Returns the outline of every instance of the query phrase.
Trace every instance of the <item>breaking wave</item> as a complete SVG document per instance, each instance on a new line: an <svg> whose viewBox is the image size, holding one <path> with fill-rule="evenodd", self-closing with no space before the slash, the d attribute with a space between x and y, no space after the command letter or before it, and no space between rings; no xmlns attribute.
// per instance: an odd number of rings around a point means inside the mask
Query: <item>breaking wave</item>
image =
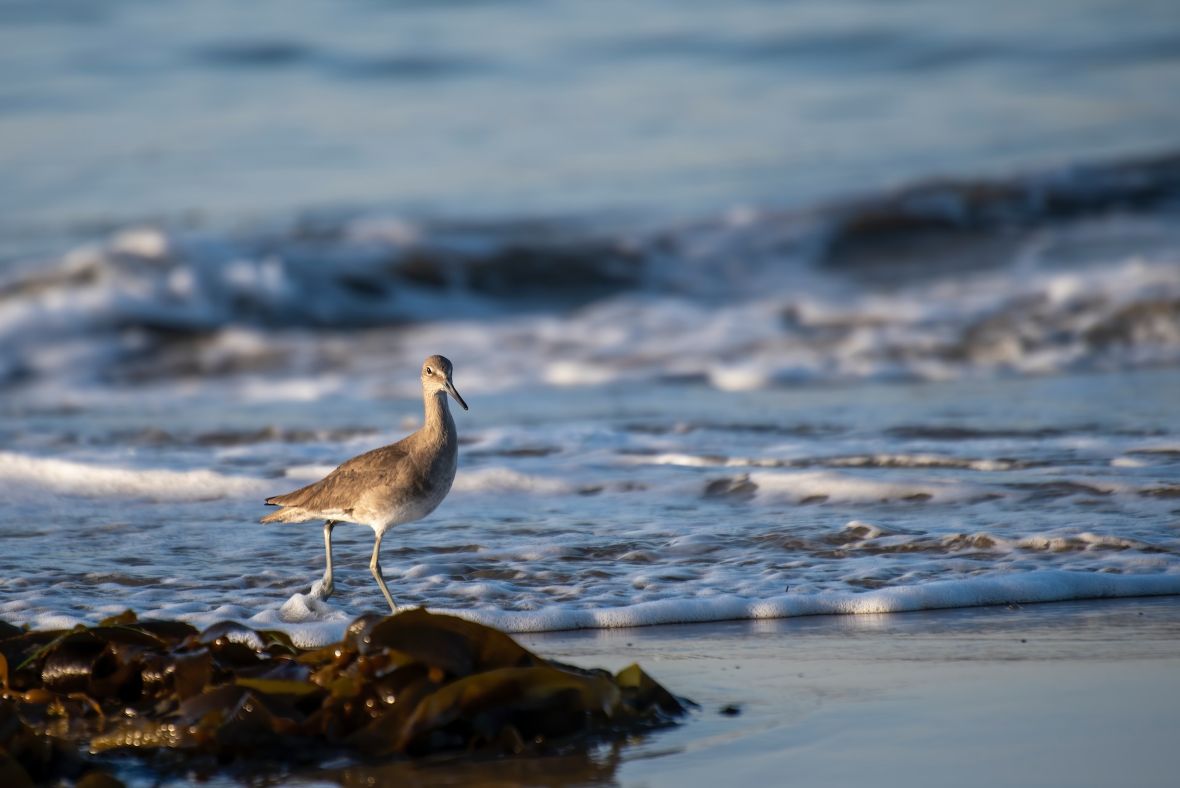
<svg viewBox="0 0 1180 788"><path fill-rule="evenodd" d="M30 498L35 499L48 494L147 500L152 501L202 501L233 497L260 496L267 487L262 480L229 476L205 469L186 471L116 467L52 458L35 457L11 452L0 452L0 487L7 502Z"/></svg>
<svg viewBox="0 0 1180 788"><path fill-rule="evenodd" d="M465 374L490 382L528 357L553 385L593 384L651 374L732 389L760 388L801 381L882 378L938 379L966 375L1172 365L1180 359L1180 155L1075 167L990 181L936 181L804 211L738 211L720 218L647 230L619 229L588 221L416 222L370 214L233 234L134 227L55 259L11 264L0 278L0 384L12 387L54 381L122 386L148 381L269 376L299 387L305 378L344 374L364 382L366 371L413 360L404 348L438 340L464 361Z"/></svg>

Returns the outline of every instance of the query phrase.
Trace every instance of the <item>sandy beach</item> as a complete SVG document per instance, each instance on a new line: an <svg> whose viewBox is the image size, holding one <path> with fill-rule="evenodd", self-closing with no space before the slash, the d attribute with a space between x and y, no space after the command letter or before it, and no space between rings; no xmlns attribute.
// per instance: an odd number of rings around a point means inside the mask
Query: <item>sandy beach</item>
<svg viewBox="0 0 1180 788"><path fill-rule="evenodd" d="M1161 786L1173 784L1176 734L1180 720L1180 598L1166 597L899 614L842 616L542 634L519 638L524 645L548 656L586 666L618 668L637 660L674 692L693 698L701 707L684 724L623 746L561 757L452 762L329 770L310 779L347 784L715 786L719 785L1032 786Z"/></svg>

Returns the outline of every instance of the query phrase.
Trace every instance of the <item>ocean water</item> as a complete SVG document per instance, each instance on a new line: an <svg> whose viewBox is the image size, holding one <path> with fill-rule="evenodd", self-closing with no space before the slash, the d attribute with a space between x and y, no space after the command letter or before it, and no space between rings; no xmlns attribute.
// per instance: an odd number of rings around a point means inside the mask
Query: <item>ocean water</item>
<svg viewBox="0 0 1180 788"><path fill-rule="evenodd" d="M522 218L608 214L616 221L685 220L715 215L737 206L809 206L819 199L871 192L935 175L990 174L1173 149L1180 118L1180 13L1172 0L997 0L988 6L935 0L736 0L732 2L525 0L340 0L213 0L179 3L6 0L0 11L0 173L0 259L65 247L113 228L144 221L223 226L281 220L296 213L383 210L420 218Z"/></svg>
<svg viewBox="0 0 1180 788"><path fill-rule="evenodd" d="M0 98L0 502L0 620L60 627L126 610L205 623L226 618L289 629L307 645L338 637L351 618L383 603L367 569L372 532L352 526L336 529L337 595L323 601L311 587L324 568L318 525L261 526L262 499L313 481L350 456L401 437L421 422L416 370L426 354L448 355L471 412L456 414L463 446L454 491L434 515L386 535L381 562L395 598L519 631L918 609L1180 592L1180 109L1180 49L1173 4L1051 3L988 10L933 3L594 4L501 2L440 4L296 3L273 4L0 4L0 59L11 78Z"/></svg>
<svg viewBox="0 0 1180 788"><path fill-rule="evenodd" d="M386 577L400 605L425 605L519 631L832 613L878 612L1180 591L1176 501L1180 491L1180 432L1175 405L1180 375L1175 369L948 382L871 382L724 392L699 383L630 382L563 389L534 384L490 394L465 386L472 410L458 416L463 441L460 473L450 498L430 518L387 534L382 555ZM336 637L352 617L383 604L367 569L372 533L358 526L336 531L337 593L327 602L308 592L324 568L320 530L315 524L258 526L262 498L312 481L345 457L394 438L417 418L418 402L343 394L236 404L186 395L6 413L5 450L0 456L5 501L0 618L52 627L97 619L124 609L206 623L225 618L287 628L309 645Z"/></svg>

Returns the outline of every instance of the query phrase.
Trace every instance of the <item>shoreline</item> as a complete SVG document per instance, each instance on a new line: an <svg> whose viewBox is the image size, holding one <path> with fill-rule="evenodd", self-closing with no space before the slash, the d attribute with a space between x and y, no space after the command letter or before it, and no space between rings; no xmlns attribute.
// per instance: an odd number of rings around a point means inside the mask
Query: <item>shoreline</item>
<svg viewBox="0 0 1180 788"><path fill-rule="evenodd" d="M398 785L573 785L712 786L740 779L749 784L916 786L921 785L1170 785L1172 741L1180 716L1180 595L887 613L811 616L521 634L512 639L546 661L621 675L633 664L694 708L677 723L552 744L540 755L473 754L447 748L415 759L362 749L309 766L225 762L221 767L199 757L163 767L116 755L108 767L129 784L239 785L263 780L287 784Z"/></svg>
<svg viewBox="0 0 1180 788"><path fill-rule="evenodd" d="M966 611L989 607L1171 597L1180 599L1180 574L1121 575L1061 570L1036 570L1027 572L940 581L854 592L832 591L754 599L721 595L713 598L647 602L626 607L597 609L544 608L530 611L434 608L430 611L501 629L517 638L534 635L787 620L804 618L849 617L941 611ZM297 592L277 610L267 610L243 622L251 627L283 629L302 647L318 647L339 639L352 619L337 612L329 620L315 618L319 598ZM283 620L285 610L295 610L309 619ZM208 625L203 617L193 618L190 623Z"/></svg>
<svg viewBox="0 0 1180 788"><path fill-rule="evenodd" d="M749 784L916 786L925 785L1165 785L1171 772L1172 734L1180 725L1180 598L1174 596L948 610L552 632L516 636L521 645L554 660L616 669L637 661L672 692L701 705L683 724L645 736L625 746L551 757L340 767L301 777L349 785L396 780L408 785L465 784L705 786L737 782Z"/></svg>
<svg viewBox="0 0 1180 788"><path fill-rule="evenodd" d="M626 607L584 610L555 609L523 612L511 611L488 614L482 610L442 609L435 611L505 630L516 635L738 622L771 621L830 616L853 616L940 611L972 610L978 608L1180 596L1180 574L1165 573L1125 575L1063 570L1035 570L1016 573L989 575L880 588L868 591L825 591L757 599L747 599L721 595L714 598L642 603Z"/></svg>

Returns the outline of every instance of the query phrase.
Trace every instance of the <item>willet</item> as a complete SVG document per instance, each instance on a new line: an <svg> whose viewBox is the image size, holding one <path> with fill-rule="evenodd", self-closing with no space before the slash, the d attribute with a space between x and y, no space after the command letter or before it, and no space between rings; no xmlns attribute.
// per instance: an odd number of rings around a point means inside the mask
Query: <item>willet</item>
<svg viewBox="0 0 1180 788"><path fill-rule="evenodd" d="M451 361L434 354L424 361L421 374L425 411L425 422L421 429L393 444L372 450L348 460L319 481L289 493L268 498L265 503L282 507L259 522L303 522L322 519L326 556L326 569L322 585L322 598L328 598L334 590L331 539L332 529L341 521L373 527L375 538L370 569L393 613L397 608L382 576L379 560L379 551L384 533L391 527L421 519L433 511L449 492L455 476L457 464L457 430L447 404L448 393L467 411L468 407L453 385Z"/></svg>

